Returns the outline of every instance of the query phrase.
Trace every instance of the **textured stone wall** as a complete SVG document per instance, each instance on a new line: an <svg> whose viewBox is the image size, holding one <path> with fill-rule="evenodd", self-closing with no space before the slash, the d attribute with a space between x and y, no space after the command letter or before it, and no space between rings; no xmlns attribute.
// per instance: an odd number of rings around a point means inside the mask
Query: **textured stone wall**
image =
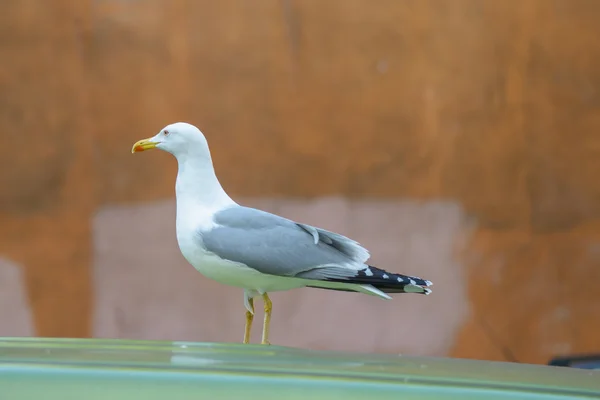
<svg viewBox="0 0 600 400"><path fill-rule="evenodd" d="M599 350L600 308L600 184L596 176L600 166L600 3L583 0L531 1L431 0L368 0L162 1L126 1L122 0L33 2L11 0L0 3L0 242L0 274L13 282L0 298L16 306L1 308L0 334L35 334L45 336L87 336L100 335L218 340L229 321L241 330L241 294L196 277L199 287L186 283L189 299L170 300L178 282L166 283L154 258L136 256L145 245L182 278L195 279L174 246L171 219L175 163L166 153L130 155L133 141L152 135L167 123L182 120L197 124L207 135L221 181L233 197L353 235L373 249L373 259L389 269L425 275L436 283L433 297L408 296L381 303L364 300L364 320L346 322L347 342L337 342L338 348L541 362L556 354ZM310 338L285 335L303 327L327 323L337 313L351 313L360 298L307 289L307 294L278 294L278 313L294 320L277 328L281 344L334 348L323 326ZM224 293L231 294L218 313L188 302L216 299ZM393 321L393 312L424 320L408 325ZM147 274L145 286L134 281L144 266L158 275ZM192 313L212 328L194 331ZM151 331L167 318L172 329Z"/></svg>

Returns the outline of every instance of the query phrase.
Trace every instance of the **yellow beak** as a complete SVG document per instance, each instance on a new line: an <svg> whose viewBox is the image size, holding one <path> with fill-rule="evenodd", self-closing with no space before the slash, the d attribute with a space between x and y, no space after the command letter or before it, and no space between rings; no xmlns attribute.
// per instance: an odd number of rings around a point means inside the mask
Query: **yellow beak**
<svg viewBox="0 0 600 400"><path fill-rule="evenodd" d="M132 153L141 152L146 150L150 150L156 148L157 143L152 141L151 138L147 138L149 139L144 139L140 140L133 145L132 149Z"/></svg>

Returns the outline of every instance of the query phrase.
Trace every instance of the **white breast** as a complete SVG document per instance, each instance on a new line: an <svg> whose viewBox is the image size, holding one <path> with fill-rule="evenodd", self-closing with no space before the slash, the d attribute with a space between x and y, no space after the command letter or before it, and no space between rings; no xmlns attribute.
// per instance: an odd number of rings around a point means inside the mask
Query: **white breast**
<svg viewBox="0 0 600 400"><path fill-rule="evenodd" d="M186 240L183 240L183 245L180 243L182 253L189 263L199 272L206 277L226 285L255 290L260 293L293 289L305 286L305 282L301 279L282 277L271 275L263 274L243 264L223 259L214 254L208 252L197 245L193 248L189 247Z"/></svg>
<svg viewBox="0 0 600 400"><path fill-rule="evenodd" d="M260 293L293 289L302 287L306 285L304 280L300 279L275 276L261 273L240 263L223 259L214 254L207 251L203 246L201 236L198 232L215 227L212 216L212 210L202 209L195 207L193 214L182 212L180 204L178 204L176 227L177 240L181 253L191 265L201 274L222 284L255 290Z"/></svg>

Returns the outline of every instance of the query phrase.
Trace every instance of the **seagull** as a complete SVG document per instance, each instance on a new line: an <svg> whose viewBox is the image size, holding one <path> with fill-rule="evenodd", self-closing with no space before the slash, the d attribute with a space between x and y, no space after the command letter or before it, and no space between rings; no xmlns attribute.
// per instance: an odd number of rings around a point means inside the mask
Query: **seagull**
<svg viewBox="0 0 600 400"><path fill-rule="evenodd" d="M430 294L432 282L418 277L388 272L367 264L370 253L356 241L342 235L260 210L239 205L223 189L216 175L207 141L204 135L196 126L183 122L178 122L166 126L153 137L135 142L131 153L160 149L173 155L179 164L175 187L176 197L176 235L179 248L185 259L202 275L219 283L243 289L246 318L243 343L249 343L254 313L254 299L262 296L264 307L262 344L269 344L269 334L272 306L268 293L306 287L361 293L387 299L394 293L407 293Z"/></svg>

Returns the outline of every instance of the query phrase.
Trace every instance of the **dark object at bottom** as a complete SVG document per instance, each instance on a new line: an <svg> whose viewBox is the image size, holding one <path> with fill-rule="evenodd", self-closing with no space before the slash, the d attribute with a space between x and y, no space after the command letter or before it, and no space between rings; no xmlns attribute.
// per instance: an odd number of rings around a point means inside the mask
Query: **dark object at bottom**
<svg viewBox="0 0 600 400"><path fill-rule="evenodd" d="M592 354L590 355L577 355L556 357L551 360L548 365L552 366L573 367L571 368L589 369L600 370L600 354Z"/></svg>

